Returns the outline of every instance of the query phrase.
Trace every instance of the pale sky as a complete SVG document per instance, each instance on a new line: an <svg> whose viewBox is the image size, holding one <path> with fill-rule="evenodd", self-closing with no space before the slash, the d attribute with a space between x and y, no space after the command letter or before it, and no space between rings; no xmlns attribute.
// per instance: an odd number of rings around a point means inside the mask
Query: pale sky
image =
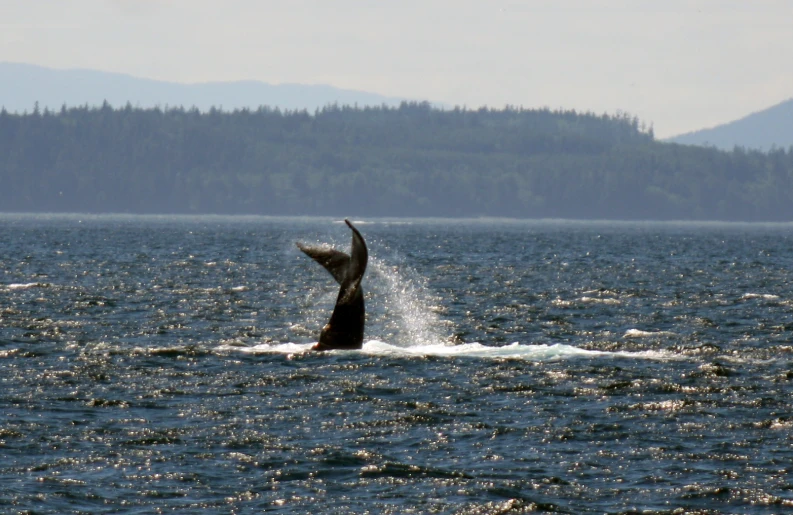
<svg viewBox="0 0 793 515"><path fill-rule="evenodd" d="M473 108L513 106L562 108L601 113L627 112L654 126L656 136L661 138L729 122L793 97L793 0L539 0L535 1L415 0L0 0L0 61L19 62L64 69L83 68L124 73L139 77L189 83L214 81L255 80L271 83L319 84Z"/></svg>

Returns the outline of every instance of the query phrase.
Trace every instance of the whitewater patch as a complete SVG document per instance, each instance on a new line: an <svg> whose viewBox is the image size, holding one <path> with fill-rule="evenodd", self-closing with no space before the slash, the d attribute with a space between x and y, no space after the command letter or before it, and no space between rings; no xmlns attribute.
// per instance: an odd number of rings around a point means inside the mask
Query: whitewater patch
<svg viewBox="0 0 793 515"><path fill-rule="evenodd" d="M12 283L5 285L5 288L10 291L13 290L24 290L34 288L38 288L40 287L42 288L50 286L46 283L36 282L30 283Z"/></svg>
<svg viewBox="0 0 793 515"><path fill-rule="evenodd" d="M778 300L781 298L777 295L771 294L749 293L744 293L741 298L744 300L756 299L769 300Z"/></svg>
<svg viewBox="0 0 793 515"><path fill-rule="evenodd" d="M575 300L555 299L551 301L552 305L563 308L573 307L582 304L619 305L623 303L620 299L608 297L601 297L583 296Z"/></svg>
<svg viewBox="0 0 793 515"><path fill-rule="evenodd" d="M621 303L620 299L610 298L605 298L595 297L583 296L579 299L581 303L598 304L613 305L617 305Z"/></svg>
<svg viewBox="0 0 793 515"><path fill-rule="evenodd" d="M626 338L644 338L648 337L669 336L675 336L675 333L667 331L646 331L637 329L628 329L625 333L623 337Z"/></svg>
<svg viewBox="0 0 793 515"><path fill-rule="evenodd" d="M516 342L501 346L490 346L476 342L453 345L443 344L433 344L409 346L399 346L376 340L365 341L362 350L335 350L330 353L361 353L374 356L403 357L468 357L488 359L521 359L529 361L547 361L580 358L615 358L664 360L673 359L678 356L665 351L650 350L644 351L606 351L588 350L565 344L545 344L527 345ZM267 343L253 346L223 345L217 347L217 351L257 354L271 353L288 354L309 352L314 343L283 343L277 344Z"/></svg>

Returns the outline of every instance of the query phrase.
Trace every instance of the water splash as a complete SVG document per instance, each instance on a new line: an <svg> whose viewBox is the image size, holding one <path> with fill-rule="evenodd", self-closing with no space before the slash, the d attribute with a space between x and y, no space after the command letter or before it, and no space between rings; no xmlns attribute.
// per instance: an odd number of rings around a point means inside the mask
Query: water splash
<svg viewBox="0 0 793 515"><path fill-rule="evenodd" d="M439 309L427 289L423 287L423 279L405 266L392 266L377 258L370 257L369 266L368 288L372 293L370 316L370 326L373 330L368 332L402 347L432 345L444 345L451 340L443 331L444 324L437 313ZM383 329L382 334L377 329Z"/></svg>

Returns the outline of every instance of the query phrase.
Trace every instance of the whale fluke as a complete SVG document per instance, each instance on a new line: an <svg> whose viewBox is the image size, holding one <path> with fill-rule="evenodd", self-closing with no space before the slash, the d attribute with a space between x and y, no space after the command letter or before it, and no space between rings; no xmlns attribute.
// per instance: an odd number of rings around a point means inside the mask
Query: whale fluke
<svg viewBox="0 0 793 515"><path fill-rule="evenodd" d="M352 231L351 255L327 247L307 246L298 242L297 245L300 250L323 266L341 286L330 320L321 331L319 341L312 350L353 349L361 349L363 344L365 317L364 299L361 280L365 272L368 260L368 251L361 233L345 218L345 222Z"/></svg>

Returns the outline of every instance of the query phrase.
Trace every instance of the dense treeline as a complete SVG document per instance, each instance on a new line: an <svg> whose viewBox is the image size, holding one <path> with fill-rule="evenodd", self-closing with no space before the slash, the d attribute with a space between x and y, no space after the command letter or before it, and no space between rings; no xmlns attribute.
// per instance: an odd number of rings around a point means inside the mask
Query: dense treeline
<svg viewBox="0 0 793 515"><path fill-rule="evenodd" d="M629 115L598 115L568 111L514 109L438 110L425 103L406 103L397 108L329 106L314 113L269 109L202 112L180 108L82 107L15 115L0 110L0 210L10 212L247 213L298 215L423 216L478 216L648 219L793 220L793 149L760 153L736 149L732 152L656 142L651 131Z"/></svg>

